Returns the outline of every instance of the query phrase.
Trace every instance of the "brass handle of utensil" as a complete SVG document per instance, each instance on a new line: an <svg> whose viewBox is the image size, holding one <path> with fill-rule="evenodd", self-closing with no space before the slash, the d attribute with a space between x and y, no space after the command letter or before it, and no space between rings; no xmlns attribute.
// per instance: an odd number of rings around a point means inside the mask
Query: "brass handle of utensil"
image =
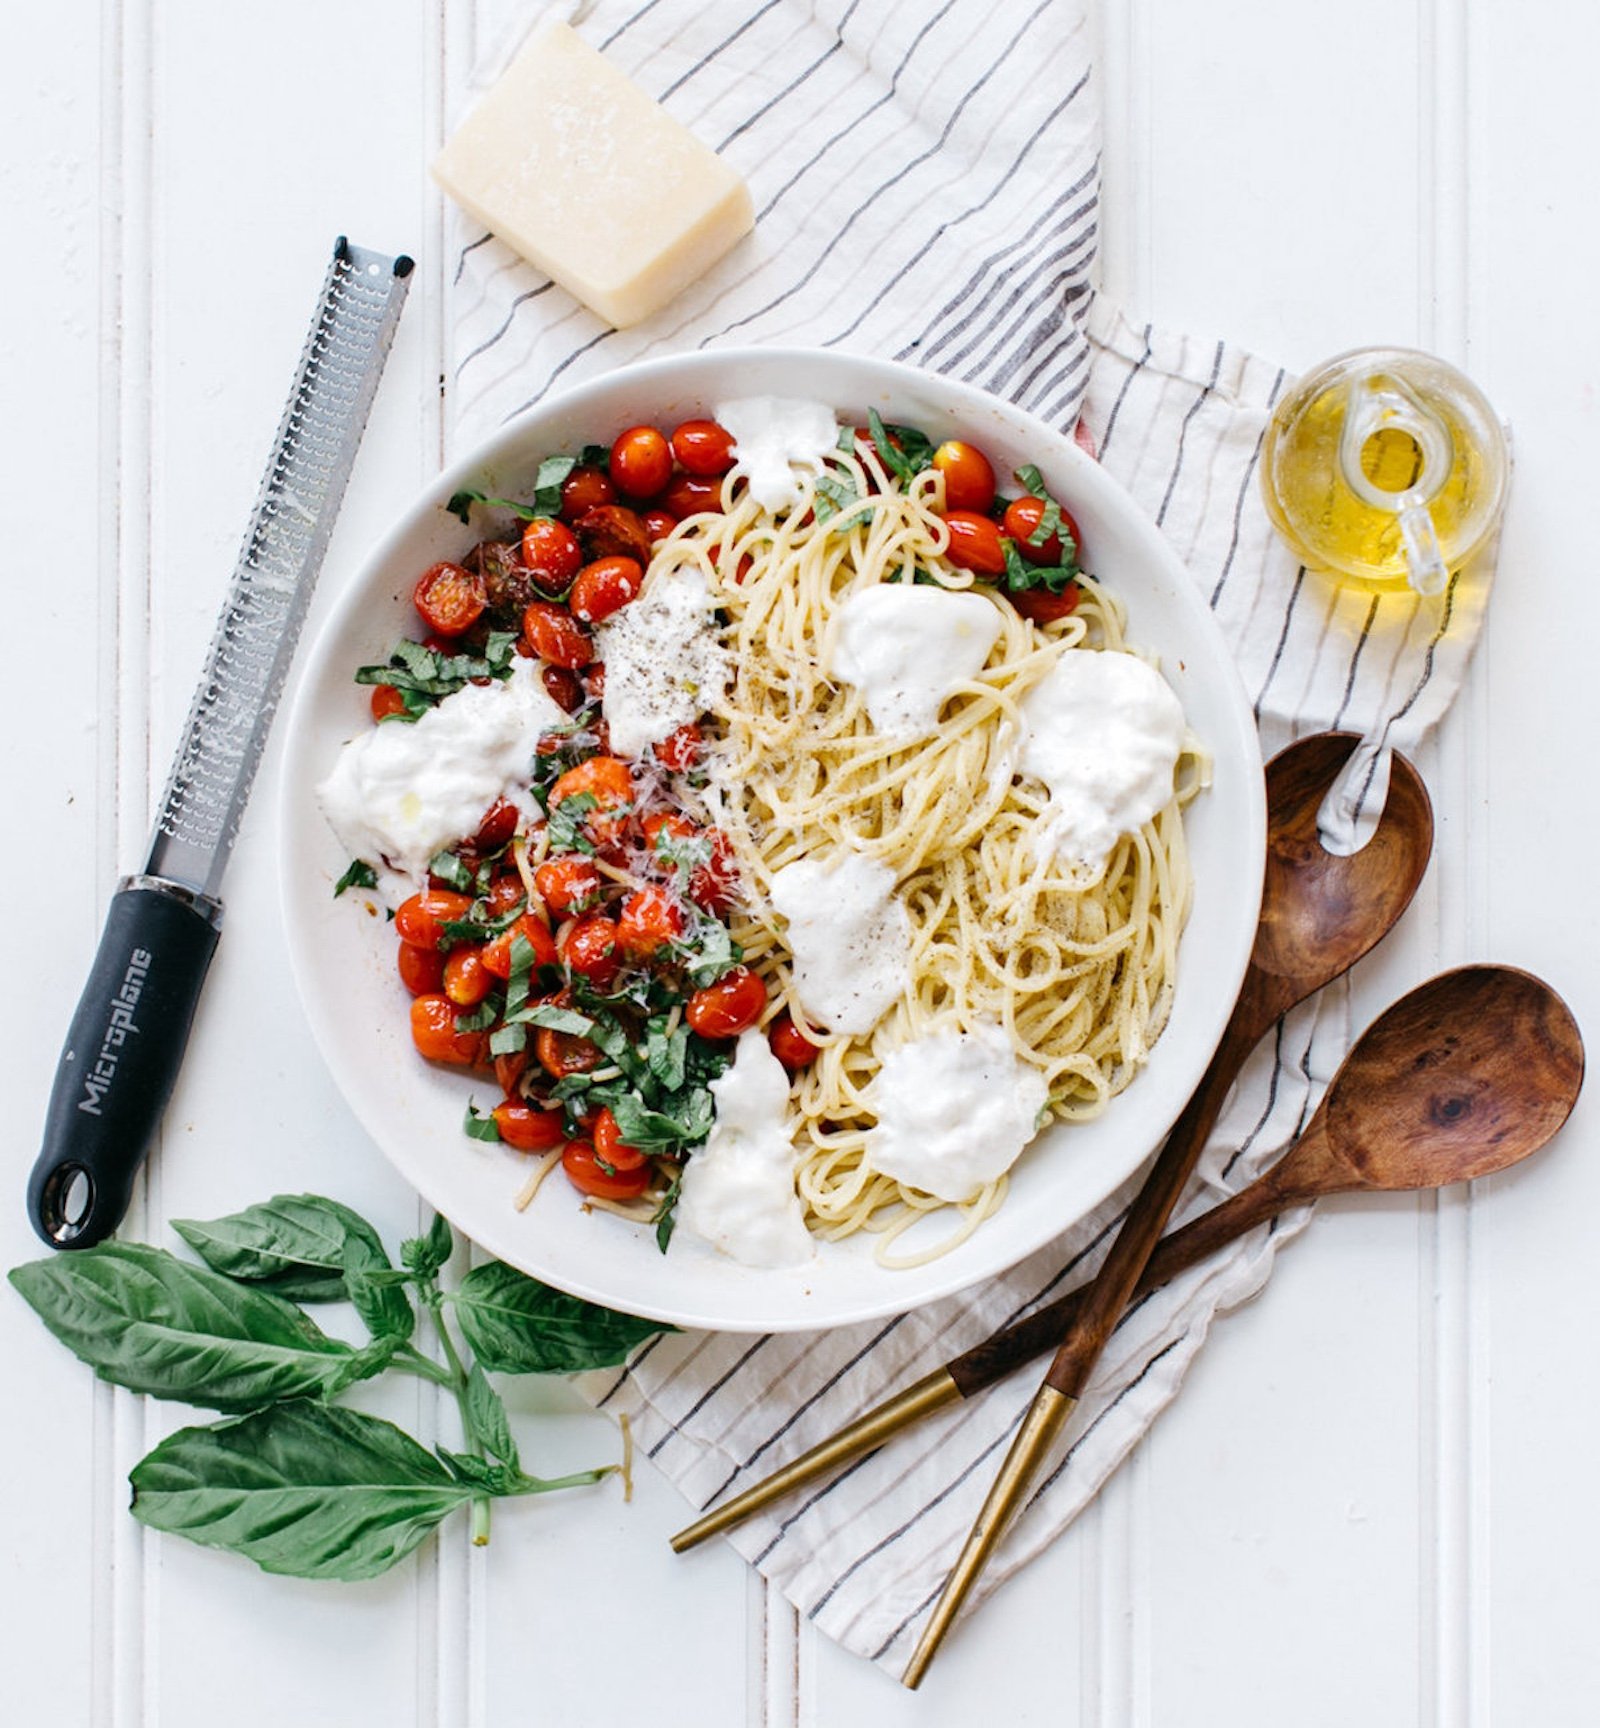
<svg viewBox="0 0 1600 1728"><path fill-rule="evenodd" d="M902 1682L909 1690L917 1687L972 1588L1027 1495L1042 1460L1063 1429L1077 1402L1046 1383L1035 1397L950 1574L944 1590L903 1675Z"/></svg>

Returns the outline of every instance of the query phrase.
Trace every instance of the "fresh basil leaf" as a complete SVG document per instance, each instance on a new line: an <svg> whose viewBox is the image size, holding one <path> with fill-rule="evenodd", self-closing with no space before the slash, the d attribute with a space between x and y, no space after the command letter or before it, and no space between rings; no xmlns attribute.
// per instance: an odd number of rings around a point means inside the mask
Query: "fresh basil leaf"
<svg viewBox="0 0 1600 1728"><path fill-rule="evenodd" d="M481 1141L497 1143L502 1139L493 1112L480 1112L473 1101L469 1099L463 1123L463 1131L467 1137Z"/></svg>
<svg viewBox="0 0 1600 1728"><path fill-rule="evenodd" d="M635 1093L621 1096L611 1105L620 1137L626 1143L646 1152L675 1151L705 1142L715 1118L714 1100L707 1088L695 1087L676 1094L656 1108L649 1107Z"/></svg>
<svg viewBox="0 0 1600 1728"><path fill-rule="evenodd" d="M577 792L563 799L546 813L549 849L552 853L577 851L593 855L596 845L583 830L582 821L587 814L597 808L599 800L593 792Z"/></svg>
<svg viewBox="0 0 1600 1728"><path fill-rule="evenodd" d="M430 860L428 867L429 874L445 882L447 886L459 892L470 892L475 888L476 878L473 869L453 851L442 850Z"/></svg>
<svg viewBox="0 0 1600 1728"><path fill-rule="evenodd" d="M525 1049L527 1042L527 1025L521 1021L514 1021L495 1029L490 1035L489 1046L491 1056L514 1054Z"/></svg>
<svg viewBox="0 0 1600 1728"><path fill-rule="evenodd" d="M178 1219L171 1226L209 1267L231 1279L266 1285L273 1293L299 1302L339 1300L345 1295L343 1281L348 1243L359 1240L368 1250L368 1265L389 1265L376 1229L347 1206L318 1195L279 1195L234 1214L208 1221Z"/></svg>
<svg viewBox="0 0 1600 1728"><path fill-rule="evenodd" d="M395 1347L410 1339L415 1329L416 1315L406 1288L411 1274L389 1267L386 1255L381 1265L371 1262L364 1245L354 1239L348 1244L344 1281L347 1296L375 1342L392 1343Z"/></svg>
<svg viewBox="0 0 1600 1728"><path fill-rule="evenodd" d="M355 859L348 867L335 884L332 897L338 898L346 891L352 888L374 889L377 885L377 876L372 866L364 860Z"/></svg>
<svg viewBox="0 0 1600 1728"><path fill-rule="evenodd" d="M557 1291L497 1261L469 1271L452 1297L462 1330L477 1360L486 1370L511 1373L568 1373L620 1364L641 1341L664 1329L659 1323L615 1312Z"/></svg>
<svg viewBox="0 0 1600 1728"><path fill-rule="evenodd" d="M562 504L562 484L577 465L576 459L570 456L550 456L542 459L535 478L533 501L533 514L553 518L559 516Z"/></svg>
<svg viewBox="0 0 1600 1728"><path fill-rule="evenodd" d="M861 502L861 496L846 477L823 471L816 479L814 491L814 507L819 520L825 521Z"/></svg>
<svg viewBox="0 0 1600 1728"><path fill-rule="evenodd" d="M453 1233L447 1220L436 1212L427 1233L423 1236L402 1241L400 1251L402 1264L418 1278L433 1277L451 1258L455 1245Z"/></svg>
<svg viewBox="0 0 1600 1728"><path fill-rule="evenodd" d="M540 1003L520 1011L520 1019L528 1024L576 1036L593 1037L597 1025L590 1017L577 1011L546 1003Z"/></svg>
<svg viewBox="0 0 1600 1728"><path fill-rule="evenodd" d="M512 1491L513 1474L506 1467L474 1454L457 1453L441 1446L436 1448L436 1454L458 1479L490 1494L502 1494Z"/></svg>
<svg viewBox="0 0 1600 1728"><path fill-rule="evenodd" d="M702 988L715 982L743 960L743 950L732 938L728 928L714 917L700 916L685 934L671 942L672 950L685 969L690 982L696 988Z"/></svg>
<svg viewBox="0 0 1600 1728"><path fill-rule="evenodd" d="M466 1415L479 1441L486 1450L513 1471L520 1471L520 1460L505 1406L500 1396L488 1380L480 1364L475 1360L468 1373L465 1407Z"/></svg>
<svg viewBox="0 0 1600 1728"><path fill-rule="evenodd" d="M610 448L604 445L588 444L583 447L577 462L583 466L594 467L609 470Z"/></svg>
<svg viewBox="0 0 1600 1728"><path fill-rule="evenodd" d="M377 1576L408 1554L437 1523L483 1490L465 1482L393 1424L356 1411L295 1400L220 1425L183 1428L152 1450L131 1472L133 1515L147 1526L242 1555L269 1572L308 1578L355 1580Z"/></svg>
<svg viewBox="0 0 1600 1728"><path fill-rule="evenodd" d="M495 498L475 490L461 490L452 495L445 506L447 510L458 517L465 524L469 523L471 506L476 503L491 508L507 510L524 520L530 520L541 512L511 500Z"/></svg>
<svg viewBox="0 0 1600 1728"><path fill-rule="evenodd" d="M674 1178L654 1216L655 1234L658 1249L663 1255L667 1252L676 1224L676 1207L681 1191L682 1177L681 1173Z"/></svg>
<svg viewBox="0 0 1600 1728"><path fill-rule="evenodd" d="M56 1337L106 1380L129 1389L227 1411L248 1410L283 1399L332 1396L365 1373L376 1371L347 1344L328 1337L290 1302L141 1244L107 1241L91 1248L12 1269L9 1279Z"/></svg>
<svg viewBox="0 0 1600 1728"><path fill-rule="evenodd" d="M497 993L492 993L474 1008L457 1012L454 1019L455 1030L462 1033L487 1030L494 1025L499 1018L503 1008L503 1002Z"/></svg>
<svg viewBox="0 0 1600 1728"><path fill-rule="evenodd" d="M652 1076L663 1090L670 1093L679 1089L684 1083L689 1043L689 1030L682 1021L669 1032L669 1015L657 1015L647 1021L645 1029L645 1058Z"/></svg>

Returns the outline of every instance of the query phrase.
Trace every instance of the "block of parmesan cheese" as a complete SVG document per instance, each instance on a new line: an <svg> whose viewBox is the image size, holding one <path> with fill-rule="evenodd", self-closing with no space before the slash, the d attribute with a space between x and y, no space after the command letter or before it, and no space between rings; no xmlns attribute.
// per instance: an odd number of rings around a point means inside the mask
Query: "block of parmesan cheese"
<svg viewBox="0 0 1600 1728"><path fill-rule="evenodd" d="M735 171L563 23L535 30L506 72L472 111L432 165L438 183L489 229L613 325L625 326L645 319L702 274L754 225L749 190Z"/></svg>

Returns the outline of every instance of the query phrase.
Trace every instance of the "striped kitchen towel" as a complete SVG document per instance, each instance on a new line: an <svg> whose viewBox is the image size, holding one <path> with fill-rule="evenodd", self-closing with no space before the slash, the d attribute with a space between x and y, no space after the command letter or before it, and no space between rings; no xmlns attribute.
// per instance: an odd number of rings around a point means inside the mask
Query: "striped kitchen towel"
<svg viewBox="0 0 1600 1728"><path fill-rule="evenodd" d="M1087 0L992 0L975 31L973 7L950 0L753 0L714 9L693 0L599 0L570 14L582 34L747 176L758 213L756 232L662 314L615 332L495 241L457 217L451 263L449 390L459 450L544 395L638 357L724 342L835 345L923 364L998 392L1064 429L1081 418L1104 463L1159 523L1212 605L1235 650L1269 753L1303 732L1340 725L1406 748L1440 716L1458 687L1488 592L1486 572L1454 583L1443 604L1338 591L1299 568L1272 536L1256 491L1262 432L1286 373L1227 344L1191 341L1130 321L1092 296L1098 196L1098 110ZM1028 1308L1089 1276L1114 1234L1126 1190L1048 1249L988 1285L905 1316L823 1334L770 1337L674 1333L651 1342L625 1372L586 1376L584 1388L603 1409L629 1412L642 1447L697 1509L736 1491ZM898 1672L1012 1435L1035 1382L1026 1374L936 1419L733 1534L733 1543L825 1633ZM1261 1287L1278 1245L1305 1222L1290 1216L1137 1305L1116 1332L1056 1461L985 1577L978 1600L1063 1530L1172 1398L1214 1319ZM1346 997L1338 989L1288 1016L1250 1060L1178 1214L1183 1218L1251 1179L1296 1135L1349 1043ZM506 56L509 0L481 0L481 39L500 43L473 75L480 84Z"/></svg>

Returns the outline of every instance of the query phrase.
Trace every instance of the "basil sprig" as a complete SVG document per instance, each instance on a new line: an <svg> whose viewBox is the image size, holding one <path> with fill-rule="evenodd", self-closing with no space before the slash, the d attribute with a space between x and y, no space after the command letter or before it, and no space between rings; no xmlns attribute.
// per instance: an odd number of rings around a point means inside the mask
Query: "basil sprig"
<svg viewBox="0 0 1600 1728"><path fill-rule="evenodd" d="M311 1578L367 1579L395 1564L458 1506L471 1505L474 1540L487 1541L490 1501L591 1483L612 1472L612 1465L549 1480L525 1473L504 1403L486 1373L569 1372L617 1365L659 1326L563 1295L498 1262L476 1268L449 1291L439 1281L457 1243L445 1219L403 1244L393 1266L374 1227L346 1206L319 1196L289 1194L212 1221L184 1220L174 1226L205 1263L198 1266L159 1248L115 1241L14 1268L9 1279L50 1330L101 1377L118 1385L228 1413L233 1420L180 1429L133 1467L133 1514L146 1525L243 1555L269 1571ZM331 1403L344 1389L391 1367L450 1389L458 1402L467 1451L427 1450L392 1423ZM295 1303L348 1300L370 1335L360 1347L326 1335ZM439 1357L419 1350L412 1337L423 1314L437 1337ZM444 1317L453 1306L465 1349Z"/></svg>
<svg viewBox="0 0 1600 1728"><path fill-rule="evenodd" d="M1029 494L1040 499L1044 508L1039 522L1026 543L1033 548L1043 548L1053 536L1059 536L1061 550L1059 562L1053 565L1043 565L1026 560L1010 540L1003 541L1006 564L1005 585L1012 592L1041 587L1058 595L1081 574L1077 544L1063 517L1062 507L1048 489L1038 468L1033 465L1026 465L1016 470L1016 478Z"/></svg>
<svg viewBox="0 0 1600 1728"><path fill-rule="evenodd" d="M579 461L571 456L548 456L542 460L535 476L532 499L528 504L490 496L480 491L465 489L452 494L445 507L465 524L469 522L472 504L480 504L486 507L508 511L524 521L558 516L562 501L562 485ZM603 466L609 453L598 447L585 447L583 458L586 463L598 454L600 461L591 465Z"/></svg>

